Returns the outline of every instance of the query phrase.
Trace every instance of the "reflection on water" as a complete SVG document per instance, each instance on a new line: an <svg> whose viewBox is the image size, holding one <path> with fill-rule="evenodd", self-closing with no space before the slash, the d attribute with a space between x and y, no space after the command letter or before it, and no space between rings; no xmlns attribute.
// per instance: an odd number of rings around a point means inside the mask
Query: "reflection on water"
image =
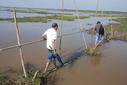
<svg viewBox="0 0 127 85"><path fill-rule="evenodd" d="M89 58L88 58L92 66L95 67L99 66L101 63L101 56L89 56Z"/></svg>

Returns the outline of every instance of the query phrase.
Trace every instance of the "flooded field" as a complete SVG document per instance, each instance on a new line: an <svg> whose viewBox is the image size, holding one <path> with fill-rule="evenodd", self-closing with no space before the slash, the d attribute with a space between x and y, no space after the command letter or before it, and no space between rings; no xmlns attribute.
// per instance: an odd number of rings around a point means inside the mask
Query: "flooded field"
<svg viewBox="0 0 127 85"><path fill-rule="evenodd" d="M56 72L54 72L55 78L57 79L54 85L86 85L84 84L89 85L125 85L127 84L126 79L127 81L127 73L126 75L127 70L126 66L127 62L126 63L127 58L126 53L127 47L127 43L120 41L110 41L110 43L106 44L104 48L101 48L103 53L102 57L98 57L94 56L90 57L91 56L83 56L79 58L71 64L62 68ZM78 55L77 57L79 57Z"/></svg>
<svg viewBox="0 0 127 85"><path fill-rule="evenodd" d="M63 30L62 28L63 33L66 33L79 32L75 34L67 36L64 36L62 40L62 53L61 55L64 62L67 62L72 61L72 62L64 67L53 73L54 76L55 74L55 80L53 85L126 85L127 83L127 73L126 75L127 69L126 67L127 63L127 42L120 41L116 40L112 40L104 45L103 47L100 47L102 53L102 57L86 56L81 56L80 54L81 50L85 48L82 35L80 32L80 27L79 23L80 21L83 25L84 29L89 29L93 27L96 21L100 21L105 25L109 24L110 23L120 23L115 21L109 22L109 19L114 19L118 17L90 17L88 18L79 20L69 21L63 21ZM56 22L57 23L59 24L59 29L61 24L61 20L53 20L47 23L35 22L33 22L19 23L20 35L21 39L21 43L33 41L38 40L40 40L42 32L43 34L45 30L51 27L52 23ZM47 59L47 54L46 43L47 42L43 41L35 44L27 45L22 47L24 60L25 60L25 63L30 63L36 65L39 69L43 70ZM22 69L20 60L18 48L13 48L15 49L11 49L4 51L0 52L0 73L7 71L10 69L14 69L21 72ZM0 21L0 48L9 47L7 46L17 45L16 34L15 29L15 25L13 22L5 21ZM94 35L91 35L86 32L84 32L86 39L88 47L90 47L94 45L94 41L95 37ZM12 14L9 14L4 11L2 16L0 16L0 17L5 18L12 17ZM42 16L41 14L33 14L27 16ZM24 16L23 16L23 13L21 13L22 17L26 16L28 14L24 13ZM59 37L57 43L59 46ZM20 17L20 13L16 15ZM60 34L60 30L58 30L58 34ZM91 13L87 14L85 15L91 15ZM8 14L5 17L4 14Z"/></svg>

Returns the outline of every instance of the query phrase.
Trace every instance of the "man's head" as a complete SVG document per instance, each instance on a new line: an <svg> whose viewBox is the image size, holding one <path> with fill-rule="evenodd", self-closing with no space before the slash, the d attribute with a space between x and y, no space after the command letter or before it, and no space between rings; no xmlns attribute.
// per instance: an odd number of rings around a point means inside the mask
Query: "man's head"
<svg viewBox="0 0 127 85"><path fill-rule="evenodd" d="M101 22L99 21L97 21L97 24L101 24Z"/></svg>
<svg viewBox="0 0 127 85"><path fill-rule="evenodd" d="M57 30L58 28L58 24L57 23L53 23L52 26L53 29Z"/></svg>

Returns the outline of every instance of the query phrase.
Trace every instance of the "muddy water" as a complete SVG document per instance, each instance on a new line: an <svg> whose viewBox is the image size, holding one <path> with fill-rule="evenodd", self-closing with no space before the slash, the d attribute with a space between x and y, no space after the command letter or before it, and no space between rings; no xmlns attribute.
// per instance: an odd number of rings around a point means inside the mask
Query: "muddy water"
<svg viewBox="0 0 127 85"><path fill-rule="evenodd" d="M119 41L112 41L106 44L102 50L103 56L101 57L90 57L84 56L80 57L81 52L80 54L81 49L84 49L84 44L81 33L79 33L72 35L63 37L62 42L62 59L66 62L71 62L71 63L63 68L56 72L55 76L57 77L57 80L55 80L56 85L84 85L84 84L89 85L126 85L127 83L126 81L127 77L126 73L127 69L126 70L127 58L127 52L126 54L127 47L127 43ZM45 41L43 42L39 42L35 44L24 46L22 47L23 51L23 55L24 57L25 63L30 63L36 65L39 69L44 68L45 62L46 64L47 54L46 43ZM21 43L35 40L39 40L41 35L46 29L50 27L53 22L57 22L60 26L61 21L59 20L52 20L51 22L45 23L28 23L30 22L24 23L19 23L20 33L21 39ZM15 49L3 51L4 52L0 52L0 72L8 71L9 69L13 69L21 71L21 65L20 61L18 48L15 48ZM5 22L0 22L0 48L1 48L17 44L16 39L15 27L14 23L9 22L7 21L3 21ZM73 21L64 21L63 24L63 33L67 33L76 32L80 30L79 27L79 22L80 21L77 20ZM98 18L94 19L91 17L92 18L80 20L83 24L84 28L88 29L92 27L93 27L95 21L93 20L101 20L104 25L109 23L108 18ZM84 33L86 37L86 39L88 46L90 46L94 44L94 42L95 36ZM58 39L58 46L59 44L59 37ZM58 34L60 33L58 29Z"/></svg>
<svg viewBox="0 0 127 85"><path fill-rule="evenodd" d="M126 85L127 83L127 73L126 75L127 69L126 67L127 63L127 43L120 41L111 41L102 48L99 49L102 49L102 57L93 57L83 56L79 58L74 62L57 71L54 75L55 75L57 79L54 85Z"/></svg>
<svg viewBox="0 0 127 85"><path fill-rule="evenodd" d="M45 40L44 42L41 42L34 44L22 47L23 51L24 57L25 62L29 62L33 64L37 64L38 67L43 67L46 61L47 53L46 44ZM51 26L52 22L48 22L50 23L45 24L41 23L19 23L20 32L21 36L21 43L26 42L38 40L40 39L41 35L45 30ZM1 48L17 44L16 39L15 29L15 25L12 23L5 22L1 22L1 27L2 27L0 32L1 36L0 35L1 39L0 41L1 45L0 46ZM0 67L2 68L7 67L19 69L21 67L19 57L19 53L18 49L14 49L10 50L4 51L0 53L0 63L1 63ZM74 35L63 37L62 47L63 55L79 48L83 45L82 40L81 34L77 34L75 35ZM70 26L69 26L68 27L64 29L67 29L62 31L65 33L65 32L67 33L72 32L72 30ZM60 21L54 20L53 22L58 22L60 25ZM75 27L75 31L79 31L78 27L77 30ZM69 25L68 22L66 25L63 26ZM59 43L59 38L58 40L58 45ZM72 23L74 23L73 21ZM66 30L68 29L68 31ZM72 43L73 41L73 45ZM73 27L74 29L74 26ZM3 28L5 29L2 29ZM77 45L78 44L80 45ZM9 59L10 58L12 59Z"/></svg>

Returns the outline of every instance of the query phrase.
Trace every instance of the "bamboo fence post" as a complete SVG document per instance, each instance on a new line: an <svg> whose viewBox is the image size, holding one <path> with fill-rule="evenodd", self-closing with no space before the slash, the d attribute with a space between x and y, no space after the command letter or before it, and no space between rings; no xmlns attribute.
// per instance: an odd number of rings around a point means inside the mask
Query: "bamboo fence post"
<svg viewBox="0 0 127 85"><path fill-rule="evenodd" d="M96 14L98 14L99 4L99 0L97 0L96 7Z"/></svg>
<svg viewBox="0 0 127 85"><path fill-rule="evenodd" d="M32 81L34 81L39 71L37 70L34 75L32 79Z"/></svg>
<svg viewBox="0 0 127 85"><path fill-rule="evenodd" d="M94 29L96 25L97 19L96 19L98 14L99 8L99 0L96 0L96 9L94 17ZM94 47L96 45L94 40ZM92 37L94 36L92 35L91 35ZM92 43L92 38L91 41ZM103 13L103 12L102 11L102 13ZM92 45L91 44L91 46L92 46Z"/></svg>
<svg viewBox="0 0 127 85"><path fill-rule="evenodd" d="M82 35L85 46L86 50L88 48L85 35L84 35L83 31L83 27L81 22L79 21L80 29L80 31ZM79 20L80 20L80 17L78 13L78 8L76 4L76 2L77 1L73 0L73 5L74 3L76 11L76 15L78 19Z"/></svg>
<svg viewBox="0 0 127 85"><path fill-rule="evenodd" d="M19 47L20 56L22 68L24 73L25 79L27 76L24 63L23 55L20 41L20 37L18 25L16 17L16 11L14 9L14 22L16 26L16 32L17 40Z"/></svg>
<svg viewBox="0 0 127 85"><path fill-rule="evenodd" d="M62 33L63 23L64 13L64 9L63 12L61 16L61 20L60 33L60 39L59 48L59 52L61 55L62 43ZM64 0L62 0L62 10L64 7Z"/></svg>
<svg viewBox="0 0 127 85"><path fill-rule="evenodd" d="M111 33L111 37L112 39L114 35L113 31L112 20L112 14L111 17L110 21Z"/></svg>

